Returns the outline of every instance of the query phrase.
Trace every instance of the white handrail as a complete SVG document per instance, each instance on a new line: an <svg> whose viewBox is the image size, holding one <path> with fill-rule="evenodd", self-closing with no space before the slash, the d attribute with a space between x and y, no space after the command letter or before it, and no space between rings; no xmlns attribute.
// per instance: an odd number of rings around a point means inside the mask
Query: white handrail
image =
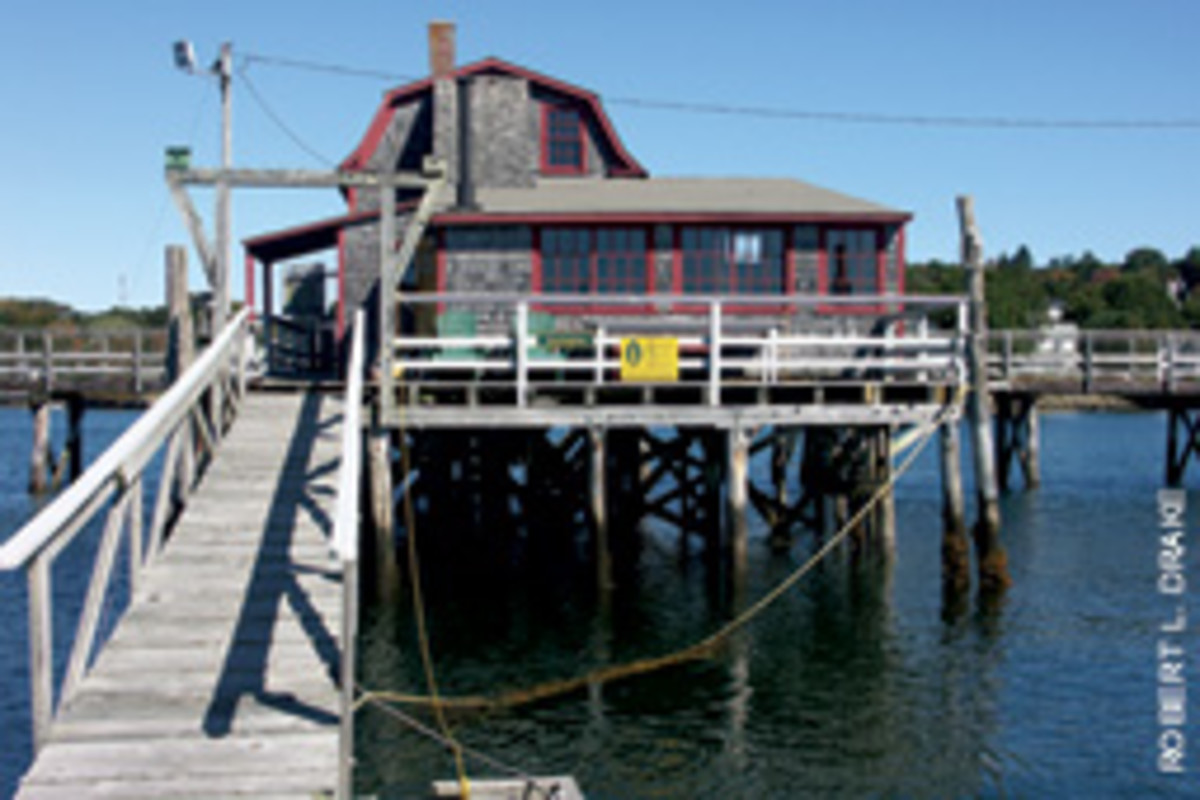
<svg viewBox="0 0 1200 800"><path fill-rule="evenodd" d="M343 414L342 452L333 540L335 552L342 561L356 560L358 556L358 518L359 482L361 470L361 429L362 413L364 342L364 323L363 312L359 311L355 315L349 363L347 369L346 390Z"/></svg>
<svg viewBox="0 0 1200 800"><path fill-rule="evenodd" d="M102 454L74 483L0 547L0 570L13 570L25 566L57 537L89 503L94 496L107 488L110 483L128 484L153 456L167 434L177 426L214 377L223 368L249 317L249 309L243 309L191 368Z"/></svg>
<svg viewBox="0 0 1200 800"><path fill-rule="evenodd" d="M360 310L355 314L350 355L346 377L346 390L343 413L342 449L333 537L335 553L340 561L343 585L340 668L339 760L336 797L348 800L352 795L356 643L358 620L358 526L361 470L363 373L365 314Z"/></svg>

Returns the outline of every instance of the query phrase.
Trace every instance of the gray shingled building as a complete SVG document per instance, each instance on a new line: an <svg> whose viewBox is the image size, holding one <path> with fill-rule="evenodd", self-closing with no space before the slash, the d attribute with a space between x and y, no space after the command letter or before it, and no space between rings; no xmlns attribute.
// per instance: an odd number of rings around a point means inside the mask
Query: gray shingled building
<svg viewBox="0 0 1200 800"><path fill-rule="evenodd" d="M431 26L431 77L388 92L358 145L340 166L347 170L419 170L426 156L440 157L447 164L451 186L440 201L413 263L405 266L405 285L414 290L453 292L523 292L603 295L632 294L671 296L877 295L903 292L904 230L910 214L795 180L775 178L655 178L626 150L595 93L493 57L461 67L454 63L452 26ZM273 266L327 251L336 264L337 294L330 321L338 337L354 308L373 302L379 278L379 207L375 192L347 190L347 214L246 241L248 271L261 264L268 288ZM796 324L823 326L892 309L844 303L811 309ZM417 198L399 196L396 230L403 231ZM617 313L598 303L568 310L573 316ZM406 323L436 327L436 320L423 319ZM481 328L502 323L483 318Z"/></svg>

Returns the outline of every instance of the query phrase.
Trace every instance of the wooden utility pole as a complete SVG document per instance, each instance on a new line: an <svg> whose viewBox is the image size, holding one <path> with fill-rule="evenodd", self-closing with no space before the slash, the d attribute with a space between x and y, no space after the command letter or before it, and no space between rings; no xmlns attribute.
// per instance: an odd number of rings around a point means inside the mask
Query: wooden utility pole
<svg viewBox="0 0 1200 800"><path fill-rule="evenodd" d="M168 384L175 382L191 365L194 355L194 334L188 287L188 275L187 252L183 246L171 245L165 249L165 269L166 304L168 311L168 334L166 368ZM183 443L180 449L180 460L175 476L177 484L174 491L177 498L185 498L191 485L194 472L194 438L191 421L185 421L182 430Z"/></svg>
<svg viewBox="0 0 1200 800"><path fill-rule="evenodd" d="M1000 542L1000 526L999 495L991 430L987 368L987 333L985 281L981 238L976 227L973 200L970 196L961 196L956 199L960 224L962 261L968 273L970 305L970 322L968 356L970 364L971 390L968 406L968 415L972 433L973 459L977 491L977 520L974 532L980 588L984 592L1000 590L1010 585L1006 554Z"/></svg>

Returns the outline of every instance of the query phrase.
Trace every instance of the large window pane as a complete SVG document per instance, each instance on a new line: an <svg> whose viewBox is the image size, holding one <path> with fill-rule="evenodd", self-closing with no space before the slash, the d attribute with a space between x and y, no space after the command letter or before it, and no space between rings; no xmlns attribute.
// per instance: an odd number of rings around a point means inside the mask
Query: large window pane
<svg viewBox="0 0 1200 800"><path fill-rule="evenodd" d="M693 294L751 294L774 295L784 293L784 237L782 231L770 229L737 229L704 227L700 228L684 228L682 235L683 263L683 292Z"/></svg>
<svg viewBox="0 0 1200 800"><path fill-rule="evenodd" d="M828 293L841 295L876 294L880 289L878 284L877 233L873 230L839 230L830 230L827 235Z"/></svg>

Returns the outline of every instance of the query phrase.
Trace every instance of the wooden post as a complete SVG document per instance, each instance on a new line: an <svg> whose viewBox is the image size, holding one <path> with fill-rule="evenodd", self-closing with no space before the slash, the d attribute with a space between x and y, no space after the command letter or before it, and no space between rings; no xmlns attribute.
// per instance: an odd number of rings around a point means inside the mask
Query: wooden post
<svg viewBox="0 0 1200 800"><path fill-rule="evenodd" d="M168 311L168 331L166 361L166 384L171 386L190 366L194 356L195 342L188 287L187 251L183 246L171 245L165 249L165 276L166 304ZM183 441L180 451L178 467L175 473L176 486L174 492L180 503L184 502L192 485L195 468L196 435L193 421L190 417L182 423Z"/></svg>
<svg viewBox="0 0 1200 800"><path fill-rule="evenodd" d="M748 484L749 476L749 439L746 430L737 425L728 430L726 451L727 459L727 530L729 549L734 576L744 575L746 567L748 526L747 521Z"/></svg>
<svg viewBox="0 0 1200 800"><path fill-rule="evenodd" d="M49 487L51 407L48 396L39 394L31 400L33 419L33 431L30 461L29 491L34 494L43 494Z"/></svg>
<svg viewBox="0 0 1200 800"><path fill-rule="evenodd" d="M187 258L185 247L172 245L166 248L165 256L166 270L165 280L168 315L168 335L166 361L167 382L172 383L190 366L194 353L194 338L188 291Z"/></svg>
<svg viewBox="0 0 1200 800"><path fill-rule="evenodd" d="M876 515L878 523L878 535L887 554L894 554L896 543L896 524L894 490L890 489L881 497ZM877 434L877 447L875 455L875 480L872 491L878 491L892 479L891 431L890 427L881 427Z"/></svg>
<svg viewBox="0 0 1200 800"><path fill-rule="evenodd" d="M133 386L135 395L140 397L143 390L142 364L143 360L143 336L142 331L139 327L134 333L133 352Z"/></svg>
<svg viewBox="0 0 1200 800"><path fill-rule="evenodd" d="M592 426L589 430L589 450L590 458L588 474L589 480L590 513L595 539L597 585L602 595L612 588L612 564L607 513L606 442L606 430L600 426Z"/></svg>
<svg viewBox="0 0 1200 800"><path fill-rule="evenodd" d="M1035 397L1031 396L1026 399L1026 403L1023 414L1023 423L1024 439L1019 458L1025 482L1026 488L1036 488L1041 484L1040 461L1040 417Z"/></svg>
<svg viewBox="0 0 1200 800"><path fill-rule="evenodd" d="M399 570L394 543L395 520L394 513L394 490L391 459L391 432L386 428L372 427L367 436L367 451L372 525L374 545L375 587L379 598L392 598L399 589ZM402 477L407 485L410 476L406 475Z"/></svg>
<svg viewBox="0 0 1200 800"><path fill-rule="evenodd" d="M942 571L943 587L946 592L961 594L969 587L969 547L966 534L959 440L959 420L950 418L941 424L939 431L941 462L943 534L942 541Z"/></svg>
<svg viewBox="0 0 1200 800"><path fill-rule="evenodd" d="M981 590L988 592L1003 589L1012 583L1008 573L1006 555L1000 540L999 492L994 468L995 460L991 434L986 352L987 332L985 282L981 240L976 226L972 197L960 196L957 202L960 224L963 262L968 271L971 321L969 356L971 367L972 390L968 406L973 442L973 457L977 490L978 518L975 528L975 542Z"/></svg>
<svg viewBox="0 0 1200 800"><path fill-rule="evenodd" d="M53 715L53 627L52 623L53 595L51 583L50 557L42 552L35 557L27 572L31 695L31 709L34 753L38 752L47 739Z"/></svg>
<svg viewBox="0 0 1200 800"><path fill-rule="evenodd" d="M77 481L83 470L83 444L82 422L86 406L83 395L79 393L73 393L67 397L67 409L68 427L65 451L67 460L69 464L69 473L71 482Z"/></svg>

